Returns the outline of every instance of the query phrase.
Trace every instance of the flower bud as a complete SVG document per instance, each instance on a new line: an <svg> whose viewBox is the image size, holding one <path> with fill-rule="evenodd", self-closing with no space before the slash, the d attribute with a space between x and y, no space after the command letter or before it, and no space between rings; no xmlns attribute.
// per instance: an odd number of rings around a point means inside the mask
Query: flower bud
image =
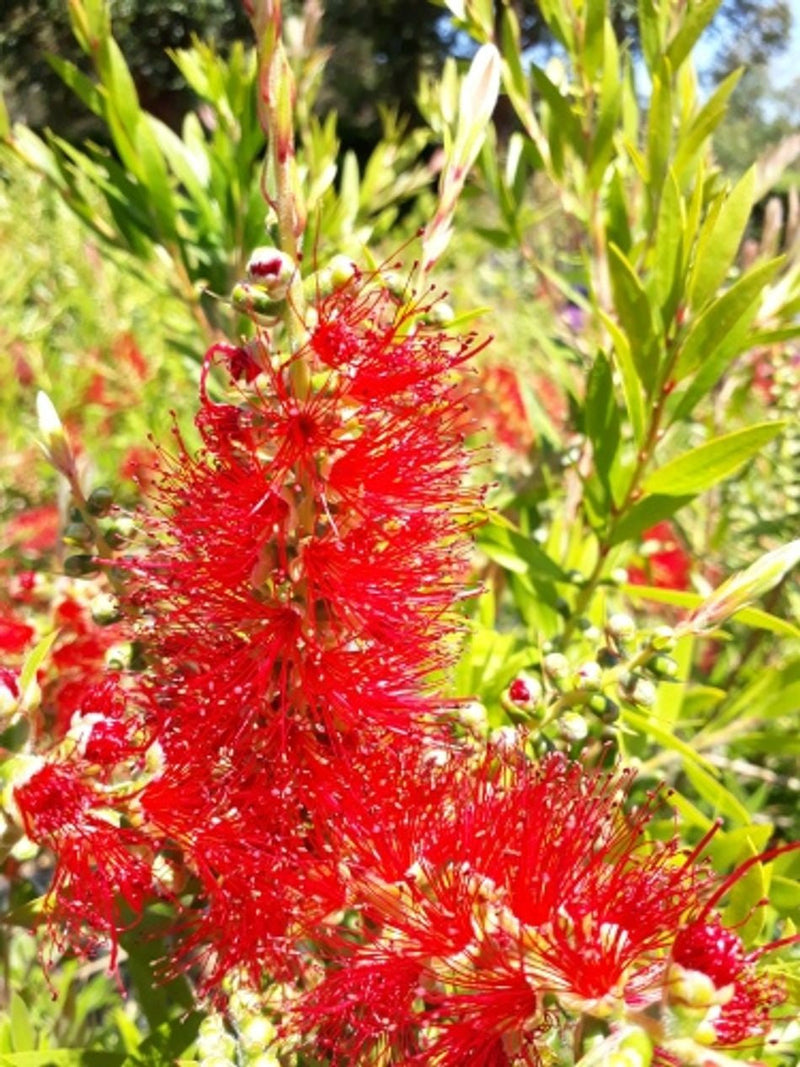
<svg viewBox="0 0 800 1067"><path fill-rule="evenodd" d="M106 666L113 670L126 670L130 669L133 658L133 646L128 642L122 642L114 645L107 649L105 655L104 659Z"/></svg>
<svg viewBox="0 0 800 1067"><path fill-rule="evenodd" d="M562 653L556 652L552 652L545 655L542 664L543 670L547 677L553 680L560 680L566 678L570 669L568 660Z"/></svg>
<svg viewBox="0 0 800 1067"><path fill-rule="evenodd" d="M287 296L290 285L296 270L296 264L288 254L274 247L259 247L252 252L246 267L247 280L266 292L270 300L283 300Z"/></svg>
<svg viewBox="0 0 800 1067"><path fill-rule="evenodd" d="M603 671L600 665L595 661L587 661L579 666L574 676L574 680L576 688L591 690L597 690L601 687L603 675Z"/></svg>
<svg viewBox="0 0 800 1067"><path fill-rule="evenodd" d="M86 546L91 544L93 540L93 533L90 527L86 524L82 522L70 522L64 530L62 539L66 544L78 546Z"/></svg>
<svg viewBox="0 0 800 1067"><path fill-rule="evenodd" d="M636 631L636 626L634 620L626 614L622 613L614 613L607 621L606 626L606 630L609 635L617 645L624 645L628 643L635 637Z"/></svg>
<svg viewBox="0 0 800 1067"><path fill-rule="evenodd" d="M666 679L675 679L679 672L679 666L675 659L662 653L659 653L647 662L647 669L654 674L657 678Z"/></svg>
<svg viewBox="0 0 800 1067"><path fill-rule="evenodd" d="M518 708L525 710L531 710L540 702L542 695L542 687L539 680L525 672L520 672L508 688L506 696L509 702Z"/></svg>
<svg viewBox="0 0 800 1067"><path fill-rule="evenodd" d="M18 680L18 674L9 668L0 667L0 720L10 718L19 708L21 695Z"/></svg>
<svg viewBox="0 0 800 1067"><path fill-rule="evenodd" d="M276 1033L275 1025L265 1015L253 1015L238 1026L240 1044L244 1052L250 1054L262 1051L274 1040Z"/></svg>
<svg viewBox="0 0 800 1067"><path fill-rule="evenodd" d="M448 327L455 320L455 313L452 307L444 301L436 301L425 313L422 317L422 321L424 325L440 328Z"/></svg>
<svg viewBox="0 0 800 1067"><path fill-rule="evenodd" d="M331 284L334 289L339 289L343 288L359 275L359 270L356 263L349 257L343 254L336 254L327 265L327 269Z"/></svg>
<svg viewBox="0 0 800 1067"><path fill-rule="evenodd" d="M629 702L644 708L651 708L657 701L657 690L651 681L636 673L631 673L624 676L620 679L619 688L625 699Z"/></svg>
<svg viewBox="0 0 800 1067"><path fill-rule="evenodd" d="M39 427L42 438L40 443L46 457L55 469L70 480L74 478L76 473L73 453L62 424L54 405L46 393L39 391L36 400L36 404Z"/></svg>
<svg viewBox="0 0 800 1067"><path fill-rule="evenodd" d="M70 577L91 577L95 576L99 573L100 568L94 556L87 554L78 554L66 558L63 565L64 573Z"/></svg>
<svg viewBox="0 0 800 1067"><path fill-rule="evenodd" d="M457 714L459 723L476 733L484 733L488 725L487 709L480 701L474 700L459 706Z"/></svg>
<svg viewBox="0 0 800 1067"><path fill-rule="evenodd" d="M116 597L109 593L100 593L91 601L90 608L91 615L94 622L99 625L108 625L117 622L122 616L119 607L119 603Z"/></svg>
<svg viewBox="0 0 800 1067"><path fill-rule="evenodd" d="M592 695L587 702L587 707L597 715L603 723L609 725L615 722L619 717L619 708L618 704L606 695L601 693L597 693Z"/></svg>
<svg viewBox="0 0 800 1067"><path fill-rule="evenodd" d="M243 282L235 285L231 293L231 300L235 308L245 314L255 314L273 317L280 315L286 305L284 299L273 299L264 288Z"/></svg>
<svg viewBox="0 0 800 1067"><path fill-rule="evenodd" d="M107 514L110 510L113 503L113 493L108 487L100 486L92 490L87 500L87 509L90 515L97 517L101 517Z"/></svg>
<svg viewBox="0 0 800 1067"><path fill-rule="evenodd" d="M662 625L655 628L652 632L649 639L649 643L651 647L659 651L670 652L674 650L676 642L675 630L671 627L666 625Z"/></svg>
<svg viewBox="0 0 800 1067"><path fill-rule="evenodd" d="M573 711L566 711L561 714L558 719L558 728L560 736L565 740L571 743L583 741L588 735L589 730L588 725L585 719L580 713Z"/></svg>

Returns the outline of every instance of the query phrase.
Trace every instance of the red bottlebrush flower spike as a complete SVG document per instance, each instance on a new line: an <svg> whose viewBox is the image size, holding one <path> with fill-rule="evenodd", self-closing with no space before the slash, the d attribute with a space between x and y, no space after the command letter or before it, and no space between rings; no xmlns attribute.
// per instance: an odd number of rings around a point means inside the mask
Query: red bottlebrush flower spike
<svg viewBox="0 0 800 1067"><path fill-rule="evenodd" d="M680 590L688 590L690 583L691 559L679 541L670 522L663 521L648 529L642 536L643 545L651 544L654 548L644 558L641 566L628 567L628 578L631 583Z"/></svg>
<svg viewBox="0 0 800 1067"><path fill-rule="evenodd" d="M263 337L249 344L247 352L269 384L242 392L240 406L215 405L206 396L199 421L206 448L197 458L182 450L165 465L157 492L165 544L137 566L141 579L135 601L156 619L154 694L167 737L204 746L257 744L274 753L290 722L314 722L329 739L369 721L400 731L437 709L438 700L430 681L453 657L452 630L460 625L453 614L470 549L468 518L481 496L463 486L471 460L462 440L467 418L453 371L472 353L476 344L417 326L414 311L401 311L387 291L358 279L319 303L317 325L304 351L282 363ZM311 373L310 385L297 386L296 365L302 358Z"/></svg>

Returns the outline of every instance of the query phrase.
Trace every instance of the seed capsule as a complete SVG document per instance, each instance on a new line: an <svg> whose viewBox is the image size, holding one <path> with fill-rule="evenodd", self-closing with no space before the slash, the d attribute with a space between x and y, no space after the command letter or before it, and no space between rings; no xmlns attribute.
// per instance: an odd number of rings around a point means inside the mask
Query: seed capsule
<svg viewBox="0 0 800 1067"><path fill-rule="evenodd" d="M87 509L92 516L99 517L107 514L113 503L113 494L110 488L102 486L94 489L90 494L87 500Z"/></svg>

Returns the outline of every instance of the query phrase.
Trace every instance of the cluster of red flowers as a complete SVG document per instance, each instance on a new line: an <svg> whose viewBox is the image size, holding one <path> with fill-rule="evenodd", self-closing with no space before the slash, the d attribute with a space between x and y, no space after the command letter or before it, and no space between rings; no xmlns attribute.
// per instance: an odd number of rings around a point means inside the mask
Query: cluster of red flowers
<svg viewBox="0 0 800 1067"><path fill-rule="evenodd" d="M141 647L146 670L91 679L78 696L58 751L25 758L13 794L24 831L57 855L53 894L63 944L117 938L153 895L169 901L178 914L174 968L192 968L202 989L213 993L225 978L300 980L302 990L284 1023L336 1063L379 1062L459 1067L540 1063L542 1049L576 1012L616 1020L685 995L685 974L704 976L714 989L707 1019L712 1043L724 1048L763 1033L783 993L777 981L760 977L735 932L723 928L714 908L722 888L694 852L644 838L654 800L629 817L622 810L630 775L588 770L557 755L533 763L522 739L481 753L454 740L439 689L456 651L457 613L471 552L470 528L482 494L466 485L471 460L464 437L471 421L459 369L478 345L424 325L426 308L407 306L377 280L356 275L316 306L316 321L303 348L286 357L263 329L244 347L214 346L205 369L198 426L204 447L193 455L177 435L175 452L159 457L145 551L120 561L127 574L123 633ZM216 403L206 391L208 374L221 365L235 390L235 403Z"/></svg>

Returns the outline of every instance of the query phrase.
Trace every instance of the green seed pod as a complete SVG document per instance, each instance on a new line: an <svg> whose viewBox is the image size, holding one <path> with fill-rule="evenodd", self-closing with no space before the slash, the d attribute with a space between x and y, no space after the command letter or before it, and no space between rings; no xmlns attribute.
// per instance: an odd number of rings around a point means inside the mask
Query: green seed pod
<svg viewBox="0 0 800 1067"><path fill-rule="evenodd" d="M63 534L62 539L66 544L78 546L84 546L92 544L93 540L93 533L90 527L86 523L80 522L70 522L66 527Z"/></svg>
<svg viewBox="0 0 800 1067"><path fill-rule="evenodd" d="M110 488L101 486L94 489L90 494L87 500L87 510L93 516L98 517L106 515L110 510L113 503L113 494Z"/></svg>
<svg viewBox="0 0 800 1067"><path fill-rule="evenodd" d="M620 710L618 704L610 698L604 694L598 693L592 695L588 700L587 705L599 718L604 724L613 724L619 717Z"/></svg>
<svg viewBox="0 0 800 1067"><path fill-rule="evenodd" d="M100 569L94 557L87 554L79 554L67 557L64 561L64 573L70 577L89 577L97 575Z"/></svg>
<svg viewBox="0 0 800 1067"><path fill-rule="evenodd" d="M620 656L610 648L605 646L600 648L596 654L596 659L601 668L608 669L615 667L620 661Z"/></svg>

